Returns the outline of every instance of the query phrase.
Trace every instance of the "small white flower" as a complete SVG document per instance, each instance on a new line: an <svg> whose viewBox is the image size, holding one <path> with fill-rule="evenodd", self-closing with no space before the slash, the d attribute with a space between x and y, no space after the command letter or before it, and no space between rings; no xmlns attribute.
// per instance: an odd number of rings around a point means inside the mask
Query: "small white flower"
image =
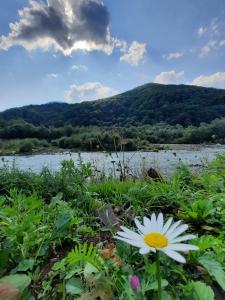
<svg viewBox="0 0 225 300"><path fill-rule="evenodd" d="M195 238L195 236L190 234L181 236L182 233L188 229L188 225L182 224L180 220L172 224L174 218L169 218L167 222L164 225L164 220L162 212L157 217L153 212L150 219L146 217L143 218L143 226L136 218L135 223L138 229L139 234L125 227L121 226L122 231L117 232L116 239L123 241L133 246L140 248L139 253L144 255L152 251L152 252L161 251L178 262L185 263L185 258L176 251L184 251L196 250L200 249L196 246L182 243L179 242L190 240Z"/></svg>

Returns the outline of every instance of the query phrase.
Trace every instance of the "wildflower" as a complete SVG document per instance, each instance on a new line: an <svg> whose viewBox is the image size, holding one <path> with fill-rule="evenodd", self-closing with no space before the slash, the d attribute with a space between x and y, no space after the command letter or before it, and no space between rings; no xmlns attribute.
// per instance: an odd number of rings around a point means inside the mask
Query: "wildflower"
<svg viewBox="0 0 225 300"><path fill-rule="evenodd" d="M143 225L135 218L135 223L139 232L137 233L125 227L121 226L122 231L119 231L115 237L117 239L125 242L136 247L140 248L139 253L143 255L152 252L156 253L157 251L161 251L173 259L181 263L185 263L185 258L180 254L176 251L183 251L198 250L198 246L182 243L181 242L193 239L196 237L190 234L184 235L180 235L188 229L188 224L181 224L181 220L173 223L173 218L169 218L165 225L163 215L161 212L157 217L153 212L150 219L146 217L143 218Z"/></svg>
<svg viewBox="0 0 225 300"><path fill-rule="evenodd" d="M134 275L132 275L130 279L130 284L132 288L132 289L137 290L140 288L140 281L138 276Z"/></svg>

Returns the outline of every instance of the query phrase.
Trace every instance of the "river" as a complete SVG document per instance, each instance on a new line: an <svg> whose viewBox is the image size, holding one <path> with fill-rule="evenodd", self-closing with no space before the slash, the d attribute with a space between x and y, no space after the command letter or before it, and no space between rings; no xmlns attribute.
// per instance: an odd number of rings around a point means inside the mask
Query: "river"
<svg viewBox="0 0 225 300"><path fill-rule="evenodd" d="M205 146L188 145L184 146L177 145L177 149L174 148L169 150L161 150L157 152L149 152L139 151L135 152L113 153L110 154L102 152L81 152L80 154L81 158L84 163L91 163L94 169L100 172L104 172L108 175L113 174L117 168L118 161L123 161L129 168L129 173L138 176L142 170L152 167L161 172L161 174L167 175L174 171L175 168L181 163L185 164L194 169L202 169L206 163L211 161L215 158L217 154L225 152L225 145ZM53 172L59 169L61 160L72 159L77 165L79 162L79 154L74 152L66 152L64 153L28 155L6 156L0 157L0 167L2 167L4 163L11 165L14 163L19 169L26 170L31 170L39 173L44 166L48 167Z"/></svg>

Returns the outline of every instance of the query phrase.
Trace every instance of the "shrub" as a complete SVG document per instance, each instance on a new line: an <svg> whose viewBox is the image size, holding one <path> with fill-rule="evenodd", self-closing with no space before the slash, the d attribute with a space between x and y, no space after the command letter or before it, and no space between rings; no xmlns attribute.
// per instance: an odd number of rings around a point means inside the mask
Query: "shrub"
<svg viewBox="0 0 225 300"><path fill-rule="evenodd" d="M19 148L19 153L32 153L33 147L33 143L30 141L25 141Z"/></svg>

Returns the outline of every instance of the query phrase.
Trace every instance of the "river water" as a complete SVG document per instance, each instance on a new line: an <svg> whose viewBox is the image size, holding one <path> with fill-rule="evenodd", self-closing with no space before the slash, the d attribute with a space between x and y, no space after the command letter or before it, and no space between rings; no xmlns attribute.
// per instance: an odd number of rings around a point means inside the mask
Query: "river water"
<svg viewBox="0 0 225 300"><path fill-rule="evenodd" d="M155 168L163 174L167 175L174 171L175 168L181 163L185 164L194 169L202 169L206 163L211 161L220 153L225 153L225 146L195 146L189 145L182 148L183 147L178 146L179 149L167 150L161 150L157 152L144 152L140 151L136 152L112 153L110 154L102 152L85 152L79 153L83 163L91 163L95 171L103 172L108 175L114 175L115 171L118 175L117 166L120 160L123 164L129 166L129 173L137 176L141 173L143 169L147 169L151 167ZM15 156L5 156L0 157L0 167L2 167L4 163L11 165L14 163L17 167L23 170L31 170L35 172L40 172L44 165L54 172L59 169L61 160L72 159L77 164L79 164L79 154L72 152L66 152L64 153L31 155L27 156L23 155Z"/></svg>

